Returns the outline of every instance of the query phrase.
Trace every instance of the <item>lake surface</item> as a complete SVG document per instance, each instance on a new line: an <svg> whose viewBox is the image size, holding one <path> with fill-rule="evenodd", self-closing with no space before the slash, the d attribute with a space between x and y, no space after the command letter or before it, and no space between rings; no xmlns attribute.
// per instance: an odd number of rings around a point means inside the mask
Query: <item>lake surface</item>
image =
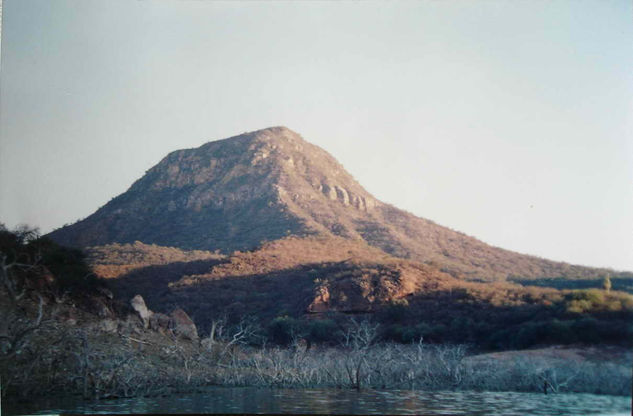
<svg viewBox="0 0 633 416"><path fill-rule="evenodd" d="M76 398L51 398L33 403L13 403L5 398L2 404L2 413L6 415L25 414L88 413L278 413L375 414L394 414L511 416L544 415L631 415L631 397L625 397L584 394L544 394L501 392L432 392L401 390L386 391L370 390L361 391L328 389L284 389L211 387L199 393L165 397L122 399L94 401L83 401Z"/></svg>

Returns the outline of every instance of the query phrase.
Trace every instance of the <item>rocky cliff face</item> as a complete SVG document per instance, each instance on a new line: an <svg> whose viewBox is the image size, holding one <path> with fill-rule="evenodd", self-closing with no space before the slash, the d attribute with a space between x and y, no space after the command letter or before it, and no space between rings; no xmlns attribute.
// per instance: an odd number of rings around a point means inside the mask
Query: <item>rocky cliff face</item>
<svg viewBox="0 0 633 416"><path fill-rule="evenodd" d="M604 271L553 262L492 247L472 238L378 201L358 184L332 156L322 149L307 142L296 133L284 127L274 127L204 144L200 148L180 150L170 153L125 192L84 220L51 233L50 237L62 244L83 247L114 243L131 243L135 241L189 249L218 250L225 253L256 248L264 241L276 240L289 235L303 237L314 235L336 236L351 240L363 241L394 256L437 265L457 277L497 280L510 276L525 277L596 276Z"/></svg>

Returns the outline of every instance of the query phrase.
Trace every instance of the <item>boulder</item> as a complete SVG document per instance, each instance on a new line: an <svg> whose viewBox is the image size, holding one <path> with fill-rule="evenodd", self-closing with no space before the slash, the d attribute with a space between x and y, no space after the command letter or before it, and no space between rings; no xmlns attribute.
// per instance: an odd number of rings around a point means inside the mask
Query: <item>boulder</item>
<svg viewBox="0 0 633 416"><path fill-rule="evenodd" d="M170 321L171 321L170 317L164 314L160 313L153 313L149 319L149 325L150 329L163 333L169 332L170 328Z"/></svg>
<svg viewBox="0 0 633 416"><path fill-rule="evenodd" d="M124 320L120 320L118 324L118 332L128 335L132 333L138 333L143 324L138 314L128 314Z"/></svg>
<svg viewBox="0 0 633 416"><path fill-rule="evenodd" d="M179 308L170 313L170 327L175 335L187 339L193 340L197 340L198 338L197 328L191 319L184 310Z"/></svg>
<svg viewBox="0 0 633 416"><path fill-rule="evenodd" d="M149 320L153 312L148 309L141 295L136 295L130 302L132 307L138 314L142 321L145 328L149 328Z"/></svg>

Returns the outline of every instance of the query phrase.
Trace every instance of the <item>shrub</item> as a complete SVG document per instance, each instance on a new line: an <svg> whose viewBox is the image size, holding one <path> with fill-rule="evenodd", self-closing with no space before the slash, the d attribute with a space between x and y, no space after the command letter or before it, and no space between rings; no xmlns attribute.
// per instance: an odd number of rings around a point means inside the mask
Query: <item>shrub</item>
<svg viewBox="0 0 633 416"><path fill-rule="evenodd" d="M300 322L297 320L287 316L281 316L272 320L268 327L268 337L274 342L281 345L289 345L298 334L299 336Z"/></svg>
<svg viewBox="0 0 633 416"><path fill-rule="evenodd" d="M389 305L385 307L381 314L380 320L386 323L390 323L401 322L405 321L410 315L410 311L408 303L405 299L399 299L392 301Z"/></svg>
<svg viewBox="0 0 633 416"><path fill-rule="evenodd" d="M37 230L24 226L12 231L7 230L4 226L0 224L0 252L6 253L8 263L14 261L22 264L43 266L55 276L55 282L59 290L74 292L90 292L102 283L92 272L85 259L85 255L79 250L61 246L46 237L40 237ZM42 269L29 269L23 276L28 279L38 279Z"/></svg>
<svg viewBox="0 0 633 416"><path fill-rule="evenodd" d="M322 320L316 320L309 322L307 330L307 337L311 342L322 343L330 343L336 341L340 332L336 323L332 320L328 319Z"/></svg>
<svg viewBox="0 0 633 416"><path fill-rule="evenodd" d="M601 341L601 337L599 327L599 323L596 319L588 317L574 322L572 325L572 329L581 342L592 343L596 343Z"/></svg>
<svg viewBox="0 0 633 416"><path fill-rule="evenodd" d="M41 239L45 241L38 242L43 248L42 262L56 277L60 289L74 291L84 291L94 289L99 283L99 281L85 261L85 255L79 250L60 246L47 239Z"/></svg>

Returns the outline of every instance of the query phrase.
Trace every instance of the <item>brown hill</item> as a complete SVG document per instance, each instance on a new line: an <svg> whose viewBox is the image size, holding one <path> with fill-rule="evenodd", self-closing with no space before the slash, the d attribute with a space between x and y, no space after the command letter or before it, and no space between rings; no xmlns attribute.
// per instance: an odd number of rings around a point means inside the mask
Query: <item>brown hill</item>
<svg viewBox="0 0 633 416"><path fill-rule="evenodd" d="M266 244L257 251L233 254L226 262L213 266L207 273L187 276L169 284L169 288L176 291L191 286L199 289L212 280L232 281L236 278L283 275L287 278L277 280L286 288L279 288L277 294L271 293L270 298L277 301L281 298L297 299L294 281L305 280L309 291L297 313L342 312L353 312L372 311L375 307L429 288L438 288L441 281L450 284L457 280L433 267L393 257L360 241L352 241L337 237L308 237L303 239L291 237Z"/></svg>
<svg viewBox="0 0 633 416"><path fill-rule="evenodd" d="M125 255L130 251L130 246L109 245L106 251L103 247L89 248L89 255L96 273L101 277L117 277L109 282L125 300L139 293L157 308L179 305L196 312L211 304L211 309L193 316L201 321L220 314L224 308L231 309L231 299L238 299L247 292L256 297L257 301L248 301L249 306L243 311L255 315L287 309L299 317L306 313L339 312L351 313L373 311L377 307L420 291L453 284L458 280L430 266L391 256L361 240L350 240L339 237L323 236L312 236L304 238L289 237L264 244L260 249L250 252L237 252L225 259L210 258L206 256L190 261L166 263L151 265L146 263L157 257L147 255L148 250L133 256L133 264L119 264L114 270L98 263L108 260L103 253L115 253L112 246L126 248ZM131 256L118 255L123 263ZM118 271L119 275L103 275L114 271Z"/></svg>
<svg viewBox="0 0 633 416"><path fill-rule="evenodd" d="M393 257L363 242L336 237L313 236L305 238L290 237L264 244L260 249L250 252L237 252L227 258L213 262L194 262L144 267L108 281L120 299L128 299L140 293L153 311L167 311L180 307L190 315L203 333L208 332L213 321L227 319L232 323L251 316L267 329L281 322L305 333L310 326L309 322L343 318L350 314L371 314L374 320L382 324L385 338L406 342L416 341L421 336L435 342L472 342L494 348L523 347L544 343L597 342L624 342L633 329L630 324L633 307L633 297L625 293L593 289L585 291L558 290L551 288L524 287L507 282L480 283L457 279L433 266Z"/></svg>
<svg viewBox="0 0 633 416"><path fill-rule="evenodd" d="M266 242L289 236L337 236L354 241L363 241L394 256L436 265L454 276L470 279L497 280L512 277L532 278L549 277L596 277L608 271L554 262L493 247L473 238L418 217L377 200L360 186L334 158L322 149L305 141L296 133L284 127L274 127L204 144L199 148L173 151L131 186L129 190L115 198L86 219L52 232L49 236L61 244L81 247L139 241L184 249L217 250L227 253L237 250L251 250Z"/></svg>

